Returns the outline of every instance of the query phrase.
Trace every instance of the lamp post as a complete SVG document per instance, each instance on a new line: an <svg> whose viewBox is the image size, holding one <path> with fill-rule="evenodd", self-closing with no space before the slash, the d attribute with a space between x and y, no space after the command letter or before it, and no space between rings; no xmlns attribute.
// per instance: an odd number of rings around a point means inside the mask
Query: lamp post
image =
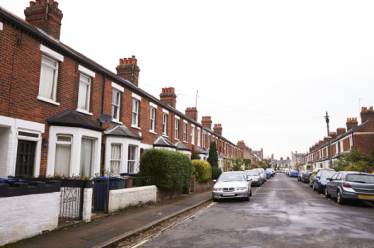
<svg viewBox="0 0 374 248"><path fill-rule="evenodd" d="M296 155L295 160L296 161L295 164L295 169L299 170L298 169L297 164L297 151L295 151Z"/></svg>
<svg viewBox="0 0 374 248"><path fill-rule="evenodd" d="M330 168L332 167L332 163L331 148L331 139L329 129L329 118L328 113L326 110L326 114L325 118L327 125L327 136L329 139L328 151L329 159L329 164Z"/></svg>

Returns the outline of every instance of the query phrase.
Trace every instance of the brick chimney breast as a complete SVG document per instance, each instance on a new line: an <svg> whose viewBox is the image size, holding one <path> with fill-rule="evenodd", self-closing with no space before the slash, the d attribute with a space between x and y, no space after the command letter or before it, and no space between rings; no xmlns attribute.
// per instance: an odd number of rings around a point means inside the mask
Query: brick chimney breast
<svg viewBox="0 0 374 248"><path fill-rule="evenodd" d="M215 124L213 129L214 133L216 133L218 135L222 136L222 128L221 124Z"/></svg>
<svg viewBox="0 0 374 248"><path fill-rule="evenodd" d="M124 79L129 81L134 85L137 87L138 87L139 74L140 70L137 64L137 60L134 55L130 58L119 59L119 64L116 68L117 72L117 75Z"/></svg>
<svg viewBox="0 0 374 248"><path fill-rule="evenodd" d="M347 125L347 131L348 131L358 126L358 123L357 118L347 118L346 127Z"/></svg>
<svg viewBox="0 0 374 248"><path fill-rule="evenodd" d="M372 105L369 109L366 107L362 107L361 112L361 123L363 123L369 120L374 118L374 112L373 107Z"/></svg>
<svg viewBox="0 0 374 248"><path fill-rule="evenodd" d="M339 136L345 133L346 131L346 129L344 128L337 128L337 136Z"/></svg>
<svg viewBox="0 0 374 248"><path fill-rule="evenodd" d="M196 108L197 107L188 107L190 108L186 108L185 113L186 116L196 121L197 123L198 117L198 112Z"/></svg>
<svg viewBox="0 0 374 248"><path fill-rule="evenodd" d="M212 124L211 116L203 116L202 119L201 124L205 127L211 130Z"/></svg>
<svg viewBox="0 0 374 248"><path fill-rule="evenodd" d="M169 88L164 88L162 89L162 93L160 95L160 100L166 104L170 105L171 106L175 109L176 107L176 99L177 97L174 91L175 91L173 87L167 87Z"/></svg>
<svg viewBox="0 0 374 248"><path fill-rule="evenodd" d="M26 8L24 12L25 16L25 20L30 24L36 27L41 29L49 35L53 37L58 40L60 39L61 23L63 16L62 11L58 7L59 4L53 0L48 0L50 1L44 0L38 0L34 2L30 1L30 6Z"/></svg>

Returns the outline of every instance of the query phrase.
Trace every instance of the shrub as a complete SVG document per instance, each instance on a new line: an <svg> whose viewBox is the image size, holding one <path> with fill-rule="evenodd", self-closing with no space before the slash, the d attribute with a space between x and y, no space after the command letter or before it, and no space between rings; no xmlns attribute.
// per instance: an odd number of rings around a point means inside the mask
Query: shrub
<svg viewBox="0 0 374 248"><path fill-rule="evenodd" d="M208 162L203 160L192 160L193 169L193 173L195 176L195 180L200 183L202 182L206 182L212 179L212 168Z"/></svg>
<svg viewBox="0 0 374 248"><path fill-rule="evenodd" d="M140 167L139 176L154 176L156 186L165 189L178 189L190 185L191 178L192 172L192 166L191 162L187 156L181 153L162 149L150 149L145 152L142 156L140 162Z"/></svg>
<svg viewBox="0 0 374 248"><path fill-rule="evenodd" d="M212 167L212 179L218 179L218 178L222 172L221 168L217 167Z"/></svg>

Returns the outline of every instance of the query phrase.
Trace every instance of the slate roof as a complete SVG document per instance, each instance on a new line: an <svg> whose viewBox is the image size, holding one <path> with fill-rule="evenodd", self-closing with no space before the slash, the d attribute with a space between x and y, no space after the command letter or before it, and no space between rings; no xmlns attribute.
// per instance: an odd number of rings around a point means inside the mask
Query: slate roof
<svg viewBox="0 0 374 248"><path fill-rule="evenodd" d="M178 141L173 145L175 145L177 150L181 150L190 151L192 150L190 149L184 145L179 141Z"/></svg>
<svg viewBox="0 0 374 248"><path fill-rule="evenodd" d="M85 116L85 115L75 111L71 110L67 110L63 112L47 119L47 122L51 125L63 126L74 127L86 128L87 129L99 131L104 131L105 129L96 124Z"/></svg>
<svg viewBox="0 0 374 248"><path fill-rule="evenodd" d="M127 126L123 125L115 125L114 127L110 128L103 133L107 136L114 136L130 138L141 140L144 138L142 138L130 130Z"/></svg>
<svg viewBox="0 0 374 248"><path fill-rule="evenodd" d="M208 154L208 152L205 148L205 150L202 148L198 146L195 146L195 151L200 154Z"/></svg>
<svg viewBox="0 0 374 248"><path fill-rule="evenodd" d="M218 155L218 158L221 159L226 159L227 157L223 154L222 153Z"/></svg>
<svg viewBox="0 0 374 248"><path fill-rule="evenodd" d="M162 136L160 136L154 141L153 146L156 147L168 147L176 149L177 147L169 141L169 140Z"/></svg>

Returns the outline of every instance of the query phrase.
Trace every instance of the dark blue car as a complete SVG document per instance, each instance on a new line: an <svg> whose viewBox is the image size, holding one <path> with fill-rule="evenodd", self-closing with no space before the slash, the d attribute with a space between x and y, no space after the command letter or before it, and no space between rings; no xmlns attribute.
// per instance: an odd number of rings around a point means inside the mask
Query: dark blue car
<svg viewBox="0 0 374 248"><path fill-rule="evenodd" d="M322 170L318 172L314 179L312 187L315 192L317 190L318 193L324 193L326 184L328 181L325 179L330 178L337 172L333 170Z"/></svg>
<svg viewBox="0 0 374 248"><path fill-rule="evenodd" d="M297 170L292 170L289 175L291 177L298 177L298 173L299 174Z"/></svg>

